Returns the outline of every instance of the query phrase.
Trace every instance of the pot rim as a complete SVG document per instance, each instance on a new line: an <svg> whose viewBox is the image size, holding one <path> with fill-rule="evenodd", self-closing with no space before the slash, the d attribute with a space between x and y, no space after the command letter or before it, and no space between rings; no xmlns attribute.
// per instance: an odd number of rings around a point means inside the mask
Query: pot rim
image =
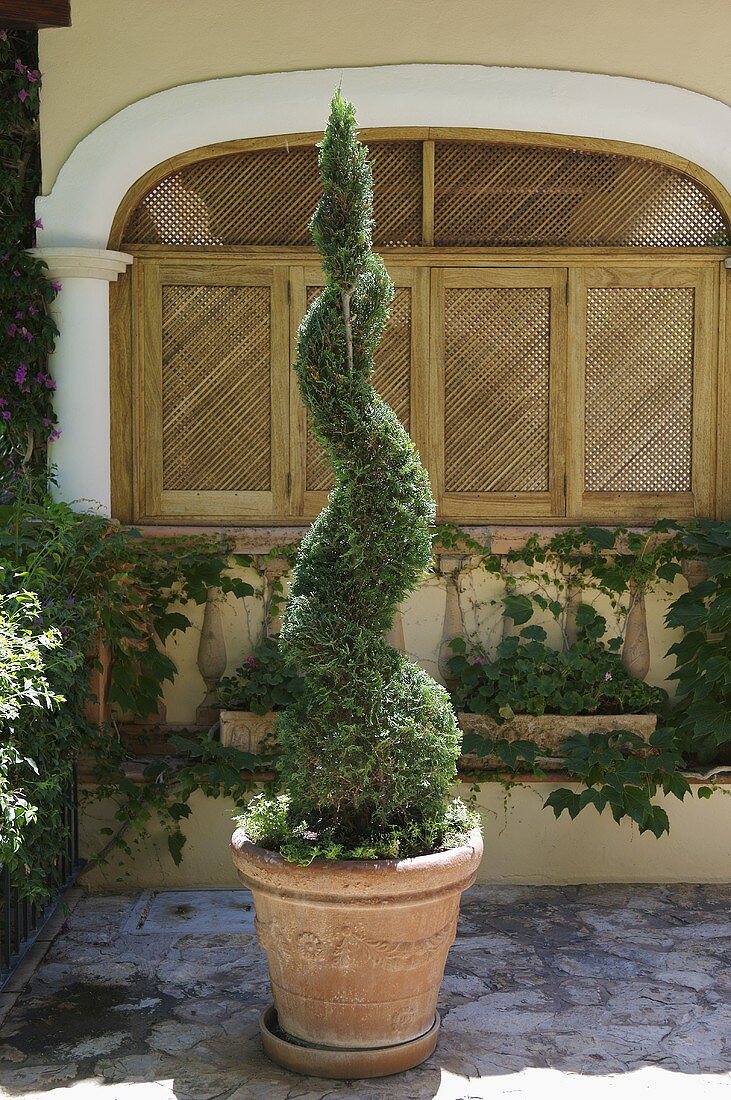
<svg viewBox="0 0 731 1100"><path fill-rule="evenodd" d="M482 830L479 826L473 829L463 844L447 850L409 858L384 860L327 860L319 857L306 866L285 860L279 853L270 851L255 844L249 839L243 826L235 830L231 842L232 856L241 881L251 889L280 896L299 897L305 895L323 902L351 902L360 900L367 904L380 903L387 898L395 900L401 897L411 902L422 896L434 897L442 893L466 889L474 880L483 850Z"/></svg>

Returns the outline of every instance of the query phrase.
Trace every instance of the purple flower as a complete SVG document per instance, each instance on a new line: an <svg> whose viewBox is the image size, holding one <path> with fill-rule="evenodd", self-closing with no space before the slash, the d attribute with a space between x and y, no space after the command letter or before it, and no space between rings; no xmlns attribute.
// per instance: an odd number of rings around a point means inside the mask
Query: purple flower
<svg viewBox="0 0 731 1100"><path fill-rule="evenodd" d="M3 411L1 415L3 420L7 420L6 421L11 419L11 412L9 411Z"/></svg>
<svg viewBox="0 0 731 1100"><path fill-rule="evenodd" d="M26 379L28 370L27 364L21 362L18 367L15 374L15 381L17 385L22 386Z"/></svg>
<svg viewBox="0 0 731 1100"><path fill-rule="evenodd" d="M23 103L28 97L28 93L25 89L21 89L17 94L17 98Z"/></svg>
<svg viewBox="0 0 731 1100"><path fill-rule="evenodd" d="M28 68L26 75L27 78L30 83L35 83L38 79L40 75L39 71Z"/></svg>
<svg viewBox="0 0 731 1100"><path fill-rule="evenodd" d="M55 391L56 389L56 384L54 380L48 377L45 382L45 386L48 390Z"/></svg>
<svg viewBox="0 0 731 1100"><path fill-rule="evenodd" d="M17 311L15 315L16 320L20 319L22 320L24 316L23 312L21 311Z"/></svg>
<svg viewBox="0 0 731 1100"><path fill-rule="evenodd" d="M0 397L0 408L7 406L7 402L5 398Z"/></svg>
<svg viewBox="0 0 731 1100"><path fill-rule="evenodd" d="M15 62L15 71L22 73L26 71L26 66L19 57Z"/></svg>
<svg viewBox="0 0 731 1100"><path fill-rule="evenodd" d="M607 681L611 681L613 680L613 676L610 672L606 672L604 675L604 680Z"/></svg>
<svg viewBox="0 0 731 1100"><path fill-rule="evenodd" d="M45 417L42 419L42 423L44 427L49 427L51 426L53 422L50 418Z"/></svg>
<svg viewBox="0 0 731 1100"><path fill-rule="evenodd" d="M55 280L50 280L50 284L53 289L58 293L62 290L62 284Z"/></svg>
<svg viewBox="0 0 731 1100"><path fill-rule="evenodd" d="M32 342L34 338L33 334L24 327L23 326L22 331L23 339L24 337L28 343Z"/></svg>
<svg viewBox="0 0 731 1100"><path fill-rule="evenodd" d="M60 439L60 433L59 431L54 429L50 434L49 436L49 440L53 441L58 439L59 437Z"/></svg>
<svg viewBox="0 0 731 1100"><path fill-rule="evenodd" d="M35 219L32 224L32 227L38 229L42 229L44 228L43 223L41 219Z"/></svg>
<svg viewBox="0 0 731 1100"><path fill-rule="evenodd" d="M250 655L245 658L245 663L251 667L256 667L257 663L256 658L252 655Z"/></svg>
<svg viewBox="0 0 731 1100"><path fill-rule="evenodd" d="M10 323L7 327L7 335L13 337L18 330L18 326L14 323Z"/></svg>
<svg viewBox="0 0 731 1100"><path fill-rule="evenodd" d="M16 278L20 278L21 273L19 269L14 269L12 272L12 277Z"/></svg>
<svg viewBox="0 0 731 1100"><path fill-rule="evenodd" d="M472 664L477 665L482 665L486 663L484 657L480 656L475 656L472 661Z"/></svg>
<svg viewBox="0 0 731 1100"><path fill-rule="evenodd" d="M38 314L38 310L32 305L28 307L28 312L29 316L34 317Z"/></svg>

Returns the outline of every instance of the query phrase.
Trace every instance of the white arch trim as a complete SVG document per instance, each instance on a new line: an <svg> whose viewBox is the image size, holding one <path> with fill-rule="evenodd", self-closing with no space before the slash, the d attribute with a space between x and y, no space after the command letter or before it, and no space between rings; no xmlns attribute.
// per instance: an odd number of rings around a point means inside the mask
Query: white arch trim
<svg viewBox="0 0 731 1100"><path fill-rule="evenodd" d="M665 149L701 165L731 191L731 106L683 88L637 79L576 72L469 65L397 65L362 68L317 70L226 78L175 87L131 104L107 120L80 142L63 166L49 195L38 199L38 213L44 224L38 245L105 248L115 213L128 188L151 168L170 157L193 148L234 139L318 130L323 126L331 93L341 80L344 93L355 102L361 126L454 126L520 130L619 140Z"/></svg>

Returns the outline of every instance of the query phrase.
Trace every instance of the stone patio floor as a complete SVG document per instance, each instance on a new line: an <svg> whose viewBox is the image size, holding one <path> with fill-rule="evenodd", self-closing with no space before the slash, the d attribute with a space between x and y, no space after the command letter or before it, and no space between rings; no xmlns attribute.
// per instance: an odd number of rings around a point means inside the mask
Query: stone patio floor
<svg viewBox="0 0 731 1100"><path fill-rule="evenodd" d="M441 1001L443 1024L438 1050L423 1066L399 1077L343 1083L300 1077L275 1068L260 1052L257 1016L268 1000L266 960L254 937L249 894L239 890L169 892L116 895L75 895L72 911L0 1028L0 1096L62 1100L341 1100L468 1100L510 1098L697 1097L731 1096L731 887L584 886L580 887L475 887L465 896L458 940L450 953Z"/></svg>

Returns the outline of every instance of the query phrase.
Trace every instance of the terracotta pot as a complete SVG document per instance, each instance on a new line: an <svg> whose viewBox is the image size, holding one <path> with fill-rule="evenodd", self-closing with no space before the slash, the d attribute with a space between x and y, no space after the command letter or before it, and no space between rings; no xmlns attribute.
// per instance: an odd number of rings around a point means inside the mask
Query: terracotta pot
<svg viewBox="0 0 731 1100"><path fill-rule="evenodd" d="M296 1042L288 1050L303 1050L302 1044L312 1044L296 1066L264 1037L268 1054L301 1072L340 1076L332 1067L346 1051L352 1051L361 1075L375 1076L415 1066L432 1052L436 1041L436 1003L449 947L455 939L461 892L473 883L482 854L482 837L476 829L465 845L449 851L406 860L358 861L315 861L305 868L252 844L241 828L232 837L233 860L242 883L253 892L259 941L267 953L278 1027ZM425 1050L415 1040L431 1034ZM401 1045L404 1058L386 1052ZM369 1064L368 1051L383 1053ZM353 1076L353 1059L347 1060L349 1076Z"/></svg>

